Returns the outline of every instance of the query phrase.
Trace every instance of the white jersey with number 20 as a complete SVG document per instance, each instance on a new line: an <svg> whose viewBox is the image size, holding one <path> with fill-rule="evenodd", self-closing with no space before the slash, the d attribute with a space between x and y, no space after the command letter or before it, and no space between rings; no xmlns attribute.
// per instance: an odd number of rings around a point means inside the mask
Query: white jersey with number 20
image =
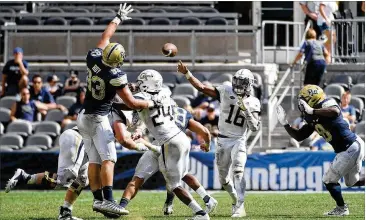
<svg viewBox="0 0 366 220"><path fill-rule="evenodd" d="M220 134L229 137L235 137L239 138L245 136L247 132L247 123L243 113L240 109L237 104L238 99L237 95L233 91L231 85L224 85L217 86L216 89L219 93L219 97L218 98L220 102L220 114L218 128ZM249 106L246 107L252 112L260 112L260 101L256 97L250 96L245 98L246 102L249 101Z"/></svg>

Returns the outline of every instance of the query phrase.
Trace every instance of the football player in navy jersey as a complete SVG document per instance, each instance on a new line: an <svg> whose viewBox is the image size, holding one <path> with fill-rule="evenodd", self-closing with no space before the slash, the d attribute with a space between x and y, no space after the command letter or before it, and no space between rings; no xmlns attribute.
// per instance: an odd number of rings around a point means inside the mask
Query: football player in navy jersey
<svg viewBox="0 0 366 220"><path fill-rule="evenodd" d="M340 108L334 99L328 99L322 89L315 85L307 85L301 89L298 97L299 103L299 108L307 124L298 130L293 128L288 124L284 110L280 105L277 108L278 120L285 128L290 135L298 141L301 141L310 136L315 131L325 139L329 143L333 146L336 156L329 168L323 176L323 181L327 189L336 203L336 208L323 214L329 216L342 216L349 215L349 210L347 205L344 201L342 195L339 180L344 177L346 186L350 187L355 186L365 186L365 181L360 179L360 172L364 158L364 141L350 130L348 124L343 118Z"/></svg>
<svg viewBox="0 0 366 220"><path fill-rule="evenodd" d="M116 152L113 132L108 120L107 114L110 112L113 97L117 94L121 97L125 104L132 109L142 109L156 106L156 100L138 100L133 97L127 85L127 76L120 68L123 63L125 55L125 51L122 45L118 43L110 43L110 39L116 30L118 25L125 20L132 19L127 15L133 11L130 5L123 4L119 10L115 18L109 23L102 36L96 48L89 50L86 57L86 61L88 74L86 98L83 105L84 109L78 116L77 125L83 138L85 149L89 159L89 164L88 175L90 183L90 187L94 195L93 210L106 215L117 217L126 213L124 209L114 202L112 191L114 165L116 161Z"/></svg>

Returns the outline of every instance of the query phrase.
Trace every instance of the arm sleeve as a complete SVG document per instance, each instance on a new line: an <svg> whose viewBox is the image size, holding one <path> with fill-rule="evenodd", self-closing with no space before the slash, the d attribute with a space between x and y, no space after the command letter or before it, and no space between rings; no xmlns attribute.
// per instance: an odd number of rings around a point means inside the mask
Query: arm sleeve
<svg viewBox="0 0 366 220"><path fill-rule="evenodd" d="M227 85L221 84L223 85L220 85L216 87L215 88L216 93L217 97L217 99L220 103L221 102L221 98L224 97L226 91L229 89Z"/></svg>
<svg viewBox="0 0 366 220"><path fill-rule="evenodd" d="M350 111L350 115L355 116L356 116L356 111L354 107L352 105L349 110Z"/></svg>

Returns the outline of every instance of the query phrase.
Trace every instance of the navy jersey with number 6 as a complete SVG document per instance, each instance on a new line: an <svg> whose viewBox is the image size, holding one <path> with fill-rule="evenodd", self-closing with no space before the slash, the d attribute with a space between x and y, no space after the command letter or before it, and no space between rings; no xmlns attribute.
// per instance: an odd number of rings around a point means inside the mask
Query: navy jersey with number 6
<svg viewBox="0 0 366 220"><path fill-rule="evenodd" d="M313 127L315 131L324 138L327 142L331 144L337 154L338 153L347 150L348 146L350 146L358 137L349 129L349 125L343 118L342 114L340 109L340 114L336 118L332 118L320 116L306 115L305 119L308 124ZM339 108L338 104L334 100L330 99L325 99L325 100L314 106L314 108L324 108L332 106L336 106Z"/></svg>
<svg viewBox="0 0 366 220"><path fill-rule="evenodd" d="M188 111L184 109L179 107L175 107L174 110L174 116L176 125L184 132L188 128L189 122L189 120L193 118L193 116Z"/></svg>
<svg viewBox="0 0 366 220"><path fill-rule="evenodd" d="M88 75L87 82L87 90L85 100L84 102L85 114L90 114L107 115L110 111L112 104L112 99L116 94L116 90L123 88L127 85L127 76L122 70L118 68L114 68L104 65L102 61L102 56L103 50L99 48L96 48L89 51L86 58Z"/></svg>

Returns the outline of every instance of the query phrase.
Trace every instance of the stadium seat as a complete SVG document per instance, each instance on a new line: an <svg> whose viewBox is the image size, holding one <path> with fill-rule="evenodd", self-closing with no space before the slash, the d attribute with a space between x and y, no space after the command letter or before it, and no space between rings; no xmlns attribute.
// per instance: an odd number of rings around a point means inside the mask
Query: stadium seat
<svg viewBox="0 0 366 220"><path fill-rule="evenodd" d="M341 75L336 75L332 77L329 83L329 85L332 84L338 84L342 86L346 91L350 90L350 89L352 86L352 80L351 76L343 74L339 74Z"/></svg>
<svg viewBox="0 0 366 220"><path fill-rule="evenodd" d="M163 79L163 83L170 87L170 88L174 88L175 84L179 83L178 82L178 78L176 73L172 72L161 72L161 75Z"/></svg>
<svg viewBox="0 0 366 220"><path fill-rule="evenodd" d="M69 12L76 13L90 13L90 11L88 9L84 8L77 8L73 9Z"/></svg>
<svg viewBox="0 0 366 220"><path fill-rule="evenodd" d="M46 118L45 116L45 121L55 121L60 123L64 118L65 114L60 110L56 109L52 109L54 110L49 110L47 113Z"/></svg>
<svg viewBox="0 0 366 220"><path fill-rule="evenodd" d="M113 19L113 17L103 17L105 18L101 18L94 24L99 25L108 25Z"/></svg>
<svg viewBox="0 0 366 220"><path fill-rule="evenodd" d="M185 17L181 19L180 18L179 25L200 25L201 23L200 19L196 17Z"/></svg>
<svg viewBox="0 0 366 220"><path fill-rule="evenodd" d="M20 150L22 152L43 152L41 151L46 150L44 146L28 146Z"/></svg>
<svg viewBox="0 0 366 220"><path fill-rule="evenodd" d="M0 26L2 26L8 21L4 19L5 18L0 18Z"/></svg>
<svg viewBox="0 0 366 220"><path fill-rule="evenodd" d="M361 99L357 97L351 97L350 105L354 106L356 110L356 116L357 120L361 121L360 120L362 119L362 115L364 108L364 104L362 100L363 99Z"/></svg>
<svg viewBox="0 0 366 220"><path fill-rule="evenodd" d="M57 104L61 104L62 105L68 109L75 103L77 102L77 101L76 97L68 96L59 96L61 97L57 97L56 102Z"/></svg>
<svg viewBox="0 0 366 220"><path fill-rule="evenodd" d="M152 8L146 11L148 13L165 13L167 12L163 9L159 8Z"/></svg>
<svg viewBox="0 0 366 220"><path fill-rule="evenodd" d="M342 94L345 92L343 87L337 84L330 84L332 85L328 85L325 89L324 92L326 93L327 97L331 97L336 99L339 102L341 99Z"/></svg>
<svg viewBox="0 0 366 220"><path fill-rule="evenodd" d="M140 73L141 72L128 72L127 75L128 82L136 82L137 78Z"/></svg>
<svg viewBox="0 0 366 220"><path fill-rule="evenodd" d="M207 81L207 77L208 73L204 73L198 72L193 74L195 75L194 76L199 80L202 82ZM176 77L178 77L178 82L181 83L189 83L185 76L182 74L180 74Z"/></svg>
<svg viewBox="0 0 366 220"><path fill-rule="evenodd" d="M185 97L179 96L174 96L172 97L173 99L179 107L184 108L191 105L191 103L189 99Z"/></svg>
<svg viewBox="0 0 366 220"><path fill-rule="evenodd" d="M145 22L142 18L138 18L134 17L132 19L123 21L123 25L144 25L145 23Z"/></svg>
<svg viewBox="0 0 366 220"><path fill-rule="evenodd" d="M96 8L94 12L97 13L111 13L112 15L116 13L117 12L112 9L108 8Z"/></svg>
<svg viewBox="0 0 366 220"><path fill-rule="evenodd" d="M191 100L192 100L197 96L198 92L191 84L186 83L184 84L177 84L173 91L173 96L183 96L189 98Z"/></svg>
<svg viewBox="0 0 366 220"><path fill-rule="evenodd" d="M14 134L5 134L0 137L0 147L2 147L6 146L12 148L14 150L21 149L23 147L23 143L24 143L23 139L20 135Z"/></svg>
<svg viewBox="0 0 366 220"><path fill-rule="evenodd" d="M30 122L22 120L17 120L12 122L7 126L6 133L16 134L20 135L25 138L32 134L32 126Z"/></svg>
<svg viewBox="0 0 366 220"><path fill-rule="evenodd" d="M6 96L0 99L0 107L4 108L11 109L12 105L19 100L18 99L16 96Z"/></svg>
<svg viewBox="0 0 366 220"><path fill-rule="evenodd" d="M190 9L186 8L176 7L178 8L174 8L164 9L169 13L192 13L192 11Z"/></svg>
<svg viewBox="0 0 366 220"><path fill-rule="evenodd" d="M47 8L42 11L42 13L64 13L64 10L60 8L56 7L51 7L53 8Z"/></svg>
<svg viewBox="0 0 366 220"><path fill-rule="evenodd" d="M218 13L220 12L216 9L211 7L203 7L195 9L194 8L194 12L201 13Z"/></svg>
<svg viewBox="0 0 366 220"><path fill-rule="evenodd" d="M4 126L1 122L0 124L0 135L3 135L4 134L4 130L5 130Z"/></svg>
<svg viewBox="0 0 366 220"><path fill-rule="evenodd" d="M35 130L35 134L45 134L51 136L54 140L59 134L60 136L61 129L60 125L57 123L53 121L42 121L36 126Z"/></svg>
<svg viewBox="0 0 366 220"><path fill-rule="evenodd" d="M16 23L19 25L39 25L41 24L41 20L39 18L31 17L25 17L21 19Z"/></svg>
<svg viewBox="0 0 366 220"><path fill-rule="evenodd" d="M173 23L167 18L163 17L161 18L153 18L149 21L149 25L170 25Z"/></svg>
<svg viewBox="0 0 366 220"><path fill-rule="evenodd" d="M74 127L75 126L77 126L77 122L75 121L73 121L71 122L65 126L64 131L68 129L70 129Z"/></svg>
<svg viewBox="0 0 366 220"><path fill-rule="evenodd" d="M45 134L35 134L29 137L28 138L25 145L27 147L31 147L35 146L40 148L44 150L50 149L52 146L52 138Z"/></svg>
<svg viewBox="0 0 366 220"><path fill-rule="evenodd" d="M5 128L6 127L10 120L10 113L11 113L10 109L8 109L0 107L0 122L4 124Z"/></svg>
<svg viewBox="0 0 366 220"><path fill-rule="evenodd" d="M227 81L232 82L232 79L233 75L228 73L224 74L221 74L215 77L216 78L211 78L209 81L213 84L222 84L222 83Z"/></svg>
<svg viewBox="0 0 366 220"><path fill-rule="evenodd" d="M93 20L92 20L89 18L83 17L79 17L81 18L76 18L72 20L71 19L70 25L84 25L88 26L93 25Z"/></svg>
<svg viewBox="0 0 366 220"><path fill-rule="evenodd" d="M65 18L59 17L50 17L52 18L47 18L49 19L45 20L44 25L67 25L67 20Z"/></svg>
<svg viewBox="0 0 366 220"><path fill-rule="evenodd" d="M13 8L1 6L0 9L0 13L11 13L15 14L16 12Z"/></svg>
<svg viewBox="0 0 366 220"><path fill-rule="evenodd" d="M356 83L359 84L365 84L365 74L363 73L364 74L359 74L357 77Z"/></svg>
<svg viewBox="0 0 366 220"><path fill-rule="evenodd" d="M228 22L225 18L221 17L212 17L214 18L209 18L205 23L205 25L228 25Z"/></svg>
<svg viewBox="0 0 366 220"><path fill-rule="evenodd" d="M361 122L357 124L356 123L355 132L356 134L364 136L365 134L365 121L363 121Z"/></svg>
<svg viewBox="0 0 366 220"><path fill-rule="evenodd" d="M137 9L133 8L135 9L131 12L132 14L137 13L141 13L141 11Z"/></svg>
<svg viewBox="0 0 366 220"><path fill-rule="evenodd" d="M361 98L364 102L365 100L365 84L357 84L353 86L351 92L352 96Z"/></svg>
<svg viewBox="0 0 366 220"><path fill-rule="evenodd" d="M12 148L8 146L1 146L0 144L0 152L10 152L14 151L13 148Z"/></svg>

